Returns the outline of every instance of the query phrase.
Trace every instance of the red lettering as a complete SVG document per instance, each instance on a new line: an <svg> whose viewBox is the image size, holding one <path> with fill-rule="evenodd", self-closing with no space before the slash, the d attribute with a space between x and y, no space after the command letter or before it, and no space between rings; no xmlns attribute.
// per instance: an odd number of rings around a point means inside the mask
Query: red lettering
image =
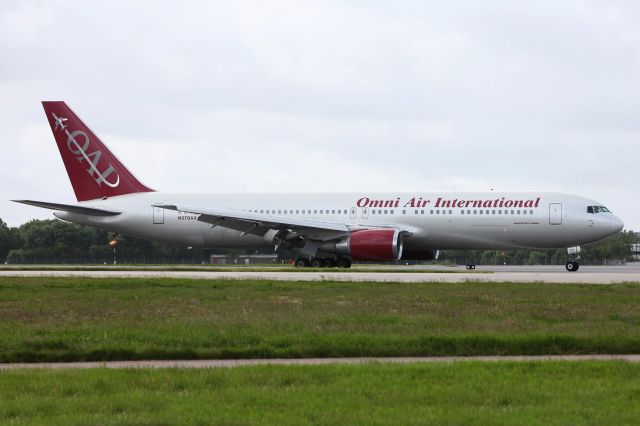
<svg viewBox="0 0 640 426"><path fill-rule="evenodd" d="M358 207L366 207L368 206L370 201L369 198L365 197L361 197L363 198L358 199L357 204Z"/></svg>

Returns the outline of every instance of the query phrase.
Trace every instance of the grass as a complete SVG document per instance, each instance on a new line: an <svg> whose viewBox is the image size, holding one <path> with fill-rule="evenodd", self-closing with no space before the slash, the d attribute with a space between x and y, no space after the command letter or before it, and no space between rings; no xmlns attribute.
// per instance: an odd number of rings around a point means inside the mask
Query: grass
<svg viewBox="0 0 640 426"><path fill-rule="evenodd" d="M71 361L93 360L312 357L373 356L640 353L640 284L597 285L481 283L446 284L428 283L383 283L301 282L164 279L25 278L0 277L0 362Z"/></svg>
<svg viewBox="0 0 640 426"><path fill-rule="evenodd" d="M185 425L221 424L230 425L266 424L289 425L312 424L400 424L407 425L430 424L519 425L538 424L548 425L591 424L637 425L640 421L640 365L621 362L584 362L490 363L463 362L451 364L282 366L266 366L203 370L147 369L119 370L17 370L0 372L0 424L40 425L60 424L69 425L99 424L104 425L180 424Z"/></svg>

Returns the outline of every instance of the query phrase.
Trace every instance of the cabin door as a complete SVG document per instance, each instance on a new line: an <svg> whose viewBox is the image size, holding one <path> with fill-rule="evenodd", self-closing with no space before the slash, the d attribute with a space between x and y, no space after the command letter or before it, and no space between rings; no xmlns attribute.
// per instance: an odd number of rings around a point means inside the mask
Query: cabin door
<svg viewBox="0 0 640 426"><path fill-rule="evenodd" d="M562 204L560 203L550 203L549 206L549 223L552 225L558 225L562 224Z"/></svg>
<svg viewBox="0 0 640 426"><path fill-rule="evenodd" d="M164 211L165 209L158 207L153 207L153 224L164 224Z"/></svg>

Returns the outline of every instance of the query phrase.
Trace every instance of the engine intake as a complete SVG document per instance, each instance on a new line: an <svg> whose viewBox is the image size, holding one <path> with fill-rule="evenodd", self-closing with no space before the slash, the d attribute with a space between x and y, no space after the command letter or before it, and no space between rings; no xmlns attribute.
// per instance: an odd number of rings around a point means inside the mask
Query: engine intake
<svg viewBox="0 0 640 426"><path fill-rule="evenodd" d="M322 245L321 250L349 256L354 260L370 261L389 260L398 260L402 257L403 245L403 240L401 231L394 229L366 229L352 232L349 236L335 243L326 243Z"/></svg>

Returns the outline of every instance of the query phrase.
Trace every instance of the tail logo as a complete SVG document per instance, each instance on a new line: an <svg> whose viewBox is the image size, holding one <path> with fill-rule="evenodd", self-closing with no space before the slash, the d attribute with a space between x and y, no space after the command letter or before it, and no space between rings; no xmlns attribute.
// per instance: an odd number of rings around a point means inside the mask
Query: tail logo
<svg viewBox="0 0 640 426"><path fill-rule="evenodd" d="M59 117L54 113L51 114L53 115L55 122L55 126L54 131L58 129L60 127L63 131L67 127L64 123L64 121L66 121L69 119Z"/></svg>
<svg viewBox="0 0 640 426"><path fill-rule="evenodd" d="M111 164L108 164L107 169L102 172L99 171L98 164L103 154L101 150L96 150L90 153L87 152L91 147L91 140L85 132L78 130L71 132L66 128L69 127L63 123L69 119L63 117L59 117L52 113L55 123L54 132L58 130L63 131L67 136L67 147L72 154L76 156L77 160L80 162L86 161L89 167L86 169L89 174L96 182L100 186L104 184L112 188L117 188L120 182L118 174ZM115 180L108 181L108 177L115 174ZM82 147L79 141L79 139L82 143Z"/></svg>

